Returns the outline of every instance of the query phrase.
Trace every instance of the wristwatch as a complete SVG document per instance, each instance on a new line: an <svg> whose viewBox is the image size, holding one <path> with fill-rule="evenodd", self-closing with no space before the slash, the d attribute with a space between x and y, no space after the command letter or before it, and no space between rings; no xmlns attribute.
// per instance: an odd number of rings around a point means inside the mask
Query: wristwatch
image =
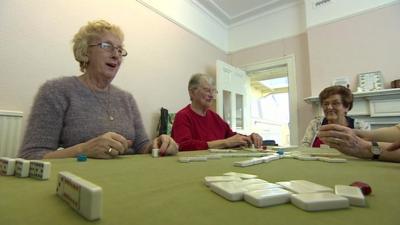
<svg viewBox="0 0 400 225"><path fill-rule="evenodd" d="M373 141L372 140L372 144L371 151L373 155L372 158L374 160L378 160L382 151L380 147L377 142Z"/></svg>

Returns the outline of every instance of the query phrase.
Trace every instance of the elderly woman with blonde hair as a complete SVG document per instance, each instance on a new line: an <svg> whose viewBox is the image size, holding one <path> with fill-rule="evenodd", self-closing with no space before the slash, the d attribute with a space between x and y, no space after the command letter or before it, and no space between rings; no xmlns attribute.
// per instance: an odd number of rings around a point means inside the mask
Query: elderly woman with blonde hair
<svg viewBox="0 0 400 225"><path fill-rule="evenodd" d="M40 88L33 105L20 153L20 157L32 159L49 158L59 158L74 157L80 154L84 154L92 158L100 158L109 159L124 154L148 153L153 148L159 148L161 154L171 155L177 153L177 146L173 139L166 135L162 135L156 138L151 142L147 135L135 100L131 94L111 84L119 69L123 60L128 54L123 45L124 35L120 28L103 20L91 21L80 29L73 39L73 52L83 74L76 76L64 77L48 81Z"/></svg>

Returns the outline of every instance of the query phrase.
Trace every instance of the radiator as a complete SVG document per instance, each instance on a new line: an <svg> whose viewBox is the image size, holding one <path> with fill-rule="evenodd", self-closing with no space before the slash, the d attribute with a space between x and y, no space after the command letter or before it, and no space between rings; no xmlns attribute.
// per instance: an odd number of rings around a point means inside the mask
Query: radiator
<svg viewBox="0 0 400 225"><path fill-rule="evenodd" d="M4 156L11 157L17 157L21 141L22 125L23 112L14 111L10 111L0 110L0 157Z"/></svg>

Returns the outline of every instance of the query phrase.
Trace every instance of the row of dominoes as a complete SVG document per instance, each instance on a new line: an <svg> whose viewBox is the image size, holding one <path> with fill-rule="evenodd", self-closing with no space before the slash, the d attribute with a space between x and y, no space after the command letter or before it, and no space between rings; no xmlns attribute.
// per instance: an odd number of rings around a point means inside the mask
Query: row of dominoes
<svg viewBox="0 0 400 225"><path fill-rule="evenodd" d="M222 153L215 154L201 155L196 156L180 157L178 159L179 162L186 162L184 163L191 162L202 162L206 161L210 159L220 159L223 157L267 157L273 155L277 155L273 153L263 153L259 152L255 153L254 152L250 153L235 153L227 152L227 153L220 154Z"/></svg>
<svg viewBox="0 0 400 225"><path fill-rule="evenodd" d="M328 157L314 156L303 154L297 154L299 153L291 154L286 153L279 155L280 154L275 154L257 158L254 158L247 160L242 161L234 162L234 166L243 167L245 167L259 164L263 163L267 163L274 160L285 158L290 158L307 161L320 161L334 163L340 163L347 162L347 160L343 158L336 158Z"/></svg>
<svg viewBox="0 0 400 225"><path fill-rule="evenodd" d="M58 181L56 191L57 195L70 205L72 208L84 217L89 220L96 220L102 218L102 188L88 181L69 172L65 171L61 171L58 175Z"/></svg>
<svg viewBox="0 0 400 225"><path fill-rule="evenodd" d="M6 157L0 157L0 175L10 176L14 175L17 177L30 177L42 180L46 180L49 179L51 170L51 163L43 161L35 160L26 160L19 158L15 159Z"/></svg>
<svg viewBox="0 0 400 225"><path fill-rule="evenodd" d="M231 201L237 201L244 200L253 205L259 207L266 207L290 202L297 207L307 211L315 211L335 209L347 208L351 205L356 206L366 206L365 198L360 189L361 188L345 185L336 185L334 190L331 188L308 181L302 180L297 180L273 183L268 182L258 178L254 175L230 172L220 176L211 176L205 177L205 183L213 191L219 195Z"/></svg>
<svg viewBox="0 0 400 225"><path fill-rule="evenodd" d="M243 167L251 166L254 165L263 163L267 163L271 161L276 160L281 158L281 156L277 154L273 154L273 155L264 156L262 157L254 158L247 160L242 161L234 162L234 166Z"/></svg>

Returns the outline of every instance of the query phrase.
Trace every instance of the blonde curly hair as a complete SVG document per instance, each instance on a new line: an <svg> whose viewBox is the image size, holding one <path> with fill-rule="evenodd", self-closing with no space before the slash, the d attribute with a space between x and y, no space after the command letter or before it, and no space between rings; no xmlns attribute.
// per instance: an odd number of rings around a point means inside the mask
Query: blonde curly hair
<svg viewBox="0 0 400 225"><path fill-rule="evenodd" d="M72 41L73 45L73 51L75 60L79 62L81 72L85 72L88 65L88 57L87 55L89 42L90 42L94 39L99 37L106 32L109 32L116 36L123 42L124 38L124 35L122 31L119 27L108 22L104 20L97 20L93 21L89 21L87 25L81 27L78 32L74 36Z"/></svg>

